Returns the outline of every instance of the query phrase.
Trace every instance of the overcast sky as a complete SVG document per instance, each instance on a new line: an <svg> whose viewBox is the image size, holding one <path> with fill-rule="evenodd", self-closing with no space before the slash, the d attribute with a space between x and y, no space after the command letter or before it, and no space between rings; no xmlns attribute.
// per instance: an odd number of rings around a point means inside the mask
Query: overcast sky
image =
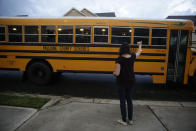
<svg viewBox="0 0 196 131"><path fill-rule="evenodd" d="M31 17L61 17L68 11L73 7L81 11L84 7L94 13L109 12L115 12L116 16L119 17L142 18L165 18L169 15L196 15L196 0L0 0L0 16L9 16L24 15L28 15Z"/></svg>

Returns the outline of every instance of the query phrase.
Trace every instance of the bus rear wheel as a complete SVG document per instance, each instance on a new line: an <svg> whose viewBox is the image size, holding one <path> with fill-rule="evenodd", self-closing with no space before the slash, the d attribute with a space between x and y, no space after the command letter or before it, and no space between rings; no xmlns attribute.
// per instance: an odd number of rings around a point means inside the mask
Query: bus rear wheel
<svg viewBox="0 0 196 131"><path fill-rule="evenodd" d="M193 87L196 87L196 73L195 71L194 75L191 80L191 83Z"/></svg>
<svg viewBox="0 0 196 131"><path fill-rule="evenodd" d="M45 64L47 63L41 62L35 62L30 65L29 66L27 69L27 75L29 80L33 83L39 85L45 85L49 83L52 77L52 71L49 66L50 65Z"/></svg>

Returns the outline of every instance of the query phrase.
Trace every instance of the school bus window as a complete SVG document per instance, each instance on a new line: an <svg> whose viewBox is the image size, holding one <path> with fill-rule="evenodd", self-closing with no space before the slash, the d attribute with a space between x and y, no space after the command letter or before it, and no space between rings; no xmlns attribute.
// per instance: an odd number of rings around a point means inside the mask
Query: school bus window
<svg viewBox="0 0 196 131"><path fill-rule="evenodd" d="M38 26L24 26L25 40L25 42L38 42L38 38L39 40L38 36L39 38Z"/></svg>
<svg viewBox="0 0 196 131"><path fill-rule="evenodd" d="M44 42L55 42L56 40L56 26L52 25L49 25L45 26L41 26L41 41Z"/></svg>
<svg viewBox="0 0 196 131"><path fill-rule="evenodd" d="M121 44L125 42L129 44L131 43L131 37L132 29L129 27L112 27L111 30L112 30L111 33L112 37L111 35L111 43L114 44Z"/></svg>
<svg viewBox="0 0 196 131"><path fill-rule="evenodd" d="M148 45L149 41L149 28L141 27L135 27L134 30L134 44L137 44L138 41L142 41L143 45Z"/></svg>
<svg viewBox="0 0 196 131"><path fill-rule="evenodd" d="M18 25L9 25L8 28L8 32L9 42L22 42L22 26Z"/></svg>
<svg viewBox="0 0 196 131"><path fill-rule="evenodd" d="M90 43L91 41L90 42L91 38L91 27L89 26L76 26L76 43Z"/></svg>
<svg viewBox="0 0 196 131"><path fill-rule="evenodd" d="M73 43L73 26L67 26L61 25L59 26L58 27L58 42L61 43Z"/></svg>
<svg viewBox="0 0 196 131"><path fill-rule="evenodd" d="M94 42L97 43L108 43L108 27L104 26L95 26L94 29Z"/></svg>
<svg viewBox="0 0 196 131"><path fill-rule="evenodd" d="M166 45L167 33L167 28L152 28L152 40L151 44L154 45Z"/></svg>
<svg viewBox="0 0 196 131"><path fill-rule="evenodd" d="M5 35L6 37L5 32L5 26L0 26L0 41L5 41Z"/></svg>

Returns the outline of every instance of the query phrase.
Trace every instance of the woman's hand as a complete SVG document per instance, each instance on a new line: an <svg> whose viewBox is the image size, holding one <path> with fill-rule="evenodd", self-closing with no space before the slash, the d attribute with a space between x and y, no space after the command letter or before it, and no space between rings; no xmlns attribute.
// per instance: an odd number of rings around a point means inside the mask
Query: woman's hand
<svg viewBox="0 0 196 131"><path fill-rule="evenodd" d="M117 77L117 73L115 72L113 72L113 74L116 78Z"/></svg>
<svg viewBox="0 0 196 131"><path fill-rule="evenodd" d="M137 42L137 44L139 47L139 48L136 54L136 58L137 58L141 55L142 49L142 41L138 41L140 42Z"/></svg>
<svg viewBox="0 0 196 131"><path fill-rule="evenodd" d="M142 41L138 41L140 42L137 42L137 44L140 48L142 45Z"/></svg>
<svg viewBox="0 0 196 131"><path fill-rule="evenodd" d="M120 75L120 64L116 63L116 67L114 73L113 71L113 75L117 77L118 76Z"/></svg>

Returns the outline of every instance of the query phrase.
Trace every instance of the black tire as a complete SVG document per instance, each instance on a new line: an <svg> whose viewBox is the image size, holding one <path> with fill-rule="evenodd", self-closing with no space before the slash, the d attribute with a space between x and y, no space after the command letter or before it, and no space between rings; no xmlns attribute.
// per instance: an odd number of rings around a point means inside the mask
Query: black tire
<svg viewBox="0 0 196 131"><path fill-rule="evenodd" d="M22 80L24 83L27 79L28 80L27 72L25 71L24 73L23 71Z"/></svg>
<svg viewBox="0 0 196 131"><path fill-rule="evenodd" d="M191 83L192 87L196 87L196 72L195 72L193 77L191 79Z"/></svg>
<svg viewBox="0 0 196 131"><path fill-rule="evenodd" d="M53 72L53 74L52 78L53 76L52 80L53 82L51 83L55 82L54 83L60 79L62 74L61 72Z"/></svg>
<svg viewBox="0 0 196 131"><path fill-rule="evenodd" d="M40 85L45 85L49 83L52 77L52 72L48 64L47 64L43 62L35 62L30 65L29 66L27 69L27 75L29 80L35 84Z"/></svg>

